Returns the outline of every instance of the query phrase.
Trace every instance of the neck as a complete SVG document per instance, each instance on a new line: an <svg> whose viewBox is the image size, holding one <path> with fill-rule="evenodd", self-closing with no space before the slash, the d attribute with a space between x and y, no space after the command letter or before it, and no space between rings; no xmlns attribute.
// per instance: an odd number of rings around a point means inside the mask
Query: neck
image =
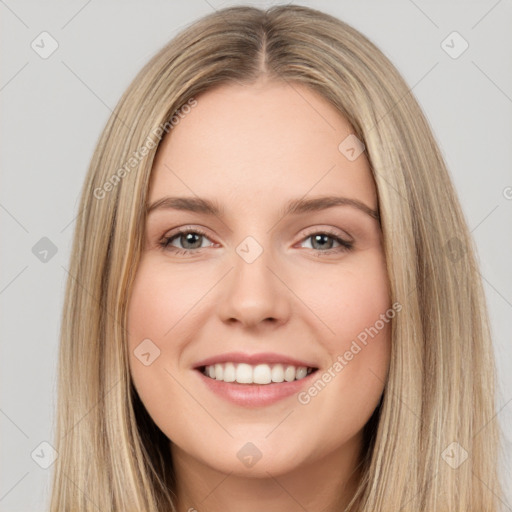
<svg viewBox="0 0 512 512"><path fill-rule="evenodd" d="M268 477L252 477L219 471L183 451L175 445L171 445L171 449L177 484L177 512L259 512L263 510L270 512L297 512L297 510L320 510L324 512L338 512L346 507L354 495L360 479L359 459L361 444L361 436L356 436L337 450L329 453L324 457L298 467L292 467L288 472L273 476L270 470L266 472Z"/></svg>

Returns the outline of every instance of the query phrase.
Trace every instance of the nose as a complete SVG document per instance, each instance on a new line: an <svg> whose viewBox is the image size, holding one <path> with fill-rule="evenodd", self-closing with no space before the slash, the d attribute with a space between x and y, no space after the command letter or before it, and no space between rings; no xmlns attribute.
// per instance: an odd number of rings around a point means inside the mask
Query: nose
<svg viewBox="0 0 512 512"><path fill-rule="evenodd" d="M222 286L222 295L219 299L218 313L223 322L238 323L246 327L254 327L260 324L271 324L276 326L284 324L288 321L291 309L290 301L293 295L286 285L286 281L279 273L269 251L264 250L258 258L250 263L237 254L233 255L234 268L225 276Z"/></svg>

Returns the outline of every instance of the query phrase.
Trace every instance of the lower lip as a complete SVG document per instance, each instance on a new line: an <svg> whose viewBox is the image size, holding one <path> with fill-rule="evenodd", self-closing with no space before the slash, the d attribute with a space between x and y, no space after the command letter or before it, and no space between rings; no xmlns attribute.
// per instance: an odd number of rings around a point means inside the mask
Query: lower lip
<svg viewBox="0 0 512 512"><path fill-rule="evenodd" d="M309 384L313 376L318 371L314 371L302 379L289 382L264 384L265 385L253 384L228 383L205 376L200 370L195 370L202 380L213 393L237 405L245 407L260 407L270 405L298 393L305 386Z"/></svg>

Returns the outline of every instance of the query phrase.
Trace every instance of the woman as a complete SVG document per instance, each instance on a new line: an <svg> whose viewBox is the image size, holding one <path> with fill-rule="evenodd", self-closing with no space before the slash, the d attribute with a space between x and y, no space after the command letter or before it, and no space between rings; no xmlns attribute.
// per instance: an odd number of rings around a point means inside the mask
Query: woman
<svg viewBox="0 0 512 512"><path fill-rule="evenodd" d="M147 511L287 510L360 511L432 510L497 511L500 493L497 477L498 427L495 419L493 354L483 293L468 229L441 155L422 112L396 69L370 41L345 23L307 7L278 6L265 11L250 7L225 8L192 24L150 60L125 93L99 141L83 190L66 295L61 341L56 464L51 509Z"/></svg>

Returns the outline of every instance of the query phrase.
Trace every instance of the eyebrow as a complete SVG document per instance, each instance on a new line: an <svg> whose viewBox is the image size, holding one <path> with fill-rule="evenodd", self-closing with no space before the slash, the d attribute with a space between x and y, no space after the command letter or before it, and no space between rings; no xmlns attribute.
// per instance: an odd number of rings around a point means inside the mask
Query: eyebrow
<svg viewBox="0 0 512 512"><path fill-rule="evenodd" d="M349 206L358 209L373 218L379 221L379 213L362 202L356 199L337 196L321 196L316 198L306 199L302 198L289 200L280 211L280 217L318 211L338 206ZM217 216L223 218L225 213L223 208L216 202L208 199L196 197L167 197L156 200L147 207L146 212L148 214L156 210L172 209L200 213L208 215Z"/></svg>

